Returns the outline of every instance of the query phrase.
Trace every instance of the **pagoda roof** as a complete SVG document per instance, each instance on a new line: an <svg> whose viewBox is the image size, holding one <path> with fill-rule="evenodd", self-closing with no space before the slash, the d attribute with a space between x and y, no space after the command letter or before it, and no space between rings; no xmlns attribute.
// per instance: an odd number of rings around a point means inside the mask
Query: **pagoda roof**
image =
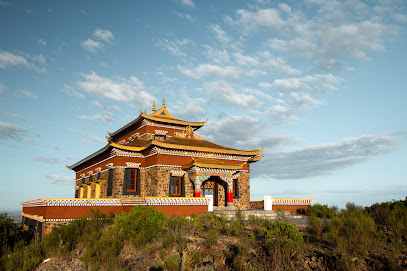
<svg viewBox="0 0 407 271"><path fill-rule="evenodd" d="M193 139L185 138L171 137L163 141L153 140L148 141L146 140L134 140L125 144L118 144L110 141L110 145L117 148L125 150L134 151L141 151L147 148L152 145L168 149L187 150L199 151L217 153L233 154L237 155L254 156L259 154L263 149L253 150L239 150L230 148L204 140L200 139ZM142 142L146 142L146 144L142 146Z"/></svg>
<svg viewBox="0 0 407 271"><path fill-rule="evenodd" d="M151 114L143 113L140 109L140 114L136 119L122 127L116 131L112 133L109 133L110 137L112 137L116 135L134 124L144 119L148 119L149 120L168 124L177 125L185 127L190 126L196 130L203 126L208 121L198 122L190 122L173 118L167 109L165 105L165 102L163 100L163 107L157 111L155 109L155 105L153 105L153 113Z"/></svg>

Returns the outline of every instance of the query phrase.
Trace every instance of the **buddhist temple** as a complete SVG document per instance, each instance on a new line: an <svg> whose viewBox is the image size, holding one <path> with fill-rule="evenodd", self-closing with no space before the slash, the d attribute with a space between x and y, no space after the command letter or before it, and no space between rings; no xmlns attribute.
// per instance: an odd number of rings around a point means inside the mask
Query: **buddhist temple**
<svg viewBox="0 0 407 271"><path fill-rule="evenodd" d="M262 149L252 150L239 150L220 145L200 138L196 133L207 121L191 122L173 118L167 108L163 99L162 107L156 111L154 102L151 114L141 111L137 118L116 131L108 134L106 146L72 165L67 167L75 172L75 185L74 198L44 198L23 202L23 227L33 230L39 238L48 233L57 225L66 224L80 217L89 217L95 211L108 214L128 211L136 205L148 205L168 215L190 216L218 210L230 212L237 209L246 210L264 210L260 215L267 215L276 210L295 212L300 208L307 208L315 199L275 198L264 196L264 201L250 201L250 165L262 159Z"/></svg>
<svg viewBox="0 0 407 271"><path fill-rule="evenodd" d="M191 122L173 118L167 108L163 99L162 107L157 111L153 103L152 114L140 111L140 115L134 120L116 131L108 134L106 146L69 167L76 172L75 198L116 198L139 197L202 197L213 194L213 203L215 207L223 207L232 206L244 209L250 208L250 164L260 160L262 149L252 150L237 150L202 139L195 132L205 125L206 121L198 122Z"/></svg>

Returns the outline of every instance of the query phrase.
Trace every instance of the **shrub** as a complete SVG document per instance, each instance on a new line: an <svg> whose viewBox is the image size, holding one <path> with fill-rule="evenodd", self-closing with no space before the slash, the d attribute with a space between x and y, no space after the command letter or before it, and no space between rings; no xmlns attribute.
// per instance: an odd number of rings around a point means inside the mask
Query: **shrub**
<svg viewBox="0 0 407 271"><path fill-rule="evenodd" d="M297 230L295 225L283 222L277 220L276 222L270 222L266 229L262 230L265 237L265 242L269 250L271 257L270 256L273 266L277 269L293 269L294 259L298 257L303 247L304 242L301 233Z"/></svg>
<svg viewBox="0 0 407 271"><path fill-rule="evenodd" d="M165 222L167 217L163 213L156 210L150 206L136 206L128 213L121 213L115 217L115 224L123 238L129 240L133 243L138 246L142 246L154 240L163 230Z"/></svg>
<svg viewBox="0 0 407 271"><path fill-rule="evenodd" d="M314 214L312 214L308 216L308 223L307 230L310 235L315 238L320 238L323 228L323 224L320 218L319 218Z"/></svg>
<svg viewBox="0 0 407 271"><path fill-rule="evenodd" d="M338 208L335 206L328 207L328 205L314 204L315 205L311 205L305 210L304 211L306 215L311 216L313 215L318 218L330 219L334 217L337 213L338 212Z"/></svg>
<svg viewBox="0 0 407 271"><path fill-rule="evenodd" d="M0 256L2 255L3 251L4 250L8 248L13 248L14 245L18 240L21 235L21 231L15 222L14 219L10 218L7 217L7 213L0 213L0 243L1 241L0 248Z"/></svg>
<svg viewBox="0 0 407 271"><path fill-rule="evenodd" d="M39 265L42 261L44 257L40 249L37 244L30 244L27 247L22 239L21 241L17 243L12 252L11 250L4 253L3 258L3 266L4 270L8 270L12 271L17 270L32 270Z"/></svg>
<svg viewBox="0 0 407 271"><path fill-rule="evenodd" d="M173 254L175 255L171 255L165 262L165 266L169 269L167 270L178 270L180 269L181 261L179 254Z"/></svg>
<svg viewBox="0 0 407 271"><path fill-rule="evenodd" d="M376 225L373 219L365 212L363 208L352 203L346 203L346 209L342 211L339 215L333 218L327 225L327 233L328 239L332 240L339 250L341 252L349 254L355 254L363 256L367 255L367 249L371 248L380 241L382 236L376 231Z"/></svg>
<svg viewBox="0 0 407 271"><path fill-rule="evenodd" d="M207 233L205 238L205 242L208 247L211 247L212 245L216 245L218 241L218 231L214 229L209 229Z"/></svg>

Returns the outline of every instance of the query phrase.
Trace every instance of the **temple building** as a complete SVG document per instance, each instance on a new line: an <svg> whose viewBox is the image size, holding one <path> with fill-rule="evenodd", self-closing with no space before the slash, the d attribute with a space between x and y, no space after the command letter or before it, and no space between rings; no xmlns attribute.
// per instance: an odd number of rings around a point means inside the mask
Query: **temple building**
<svg viewBox="0 0 407 271"><path fill-rule="evenodd" d="M244 209L250 209L250 164L261 160L262 149L252 150L239 150L223 146L200 138L195 132L207 122L190 122L173 118L169 112L163 99L162 109L156 110L153 103L152 114L140 111L140 115L133 121L107 136L107 145L101 149L67 168L76 171L75 198L122 198L145 197L202 197L213 194L213 206L223 207L232 206Z"/></svg>

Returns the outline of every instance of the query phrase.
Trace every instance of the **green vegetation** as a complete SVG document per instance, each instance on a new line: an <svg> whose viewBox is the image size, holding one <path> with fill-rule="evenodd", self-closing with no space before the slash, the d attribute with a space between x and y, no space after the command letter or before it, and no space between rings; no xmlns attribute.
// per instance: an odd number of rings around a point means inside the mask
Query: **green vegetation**
<svg viewBox="0 0 407 271"><path fill-rule="evenodd" d="M273 268L273 270L300 270L304 269L341 270L402 270L407 268L407 200L377 204L364 208L348 203L344 210L317 204L299 212L309 217L306 231L299 232L295 225L289 223L289 217L281 213L277 222L251 216L246 221L241 212L237 211L235 217L228 219L223 215L205 214L191 218L167 216L151 207L141 206L133 208L131 212L108 216L98 213L93 213L90 219L78 219L67 225L59 225L39 243L21 229L5 214L0 215L0 237L2 241L0 270L33 270L47 258L56 259L54 265L53 269L63 268L89 270L132 270L136 269L163 270L189 270L206 268L210 266L222 270L263 270Z"/></svg>

